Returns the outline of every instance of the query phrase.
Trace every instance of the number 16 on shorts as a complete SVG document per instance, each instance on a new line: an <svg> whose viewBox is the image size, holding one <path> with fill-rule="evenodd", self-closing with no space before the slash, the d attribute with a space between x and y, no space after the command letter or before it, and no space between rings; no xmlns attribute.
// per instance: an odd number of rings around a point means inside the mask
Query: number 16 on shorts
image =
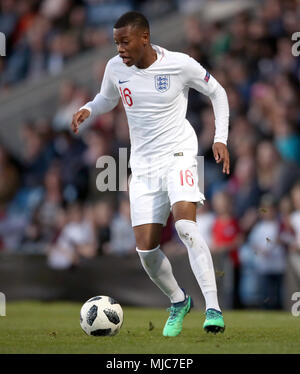
<svg viewBox="0 0 300 374"><path fill-rule="evenodd" d="M191 166L187 168L181 168L178 170L176 187L177 192L174 194L176 195L175 200L178 201L182 200L194 202L202 201L204 198L199 188L198 181L198 173L196 165L195 166Z"/></svg>
<svg viewBox="0 0 300 374"><path fill-rule="evenodd" d="M181 186L185 186L183 185L186 184L191 187L195 186L194 185L194 179L192 171L188 169L184 170L180 170L180 182Z"/></svg>
<svg viewBox="0 0 300 374"><path fill-rule="evenodd" d="M168 191L171 203L171 205L178 201L184 201L197 202L205 200L204 194L202 192L199 185L199 169L198 171L199 164L194 159L186 158L179 163L178 161L169 172L168 181ZM200 166L200 177L203 173L203 166L203 162Z"/></svg>

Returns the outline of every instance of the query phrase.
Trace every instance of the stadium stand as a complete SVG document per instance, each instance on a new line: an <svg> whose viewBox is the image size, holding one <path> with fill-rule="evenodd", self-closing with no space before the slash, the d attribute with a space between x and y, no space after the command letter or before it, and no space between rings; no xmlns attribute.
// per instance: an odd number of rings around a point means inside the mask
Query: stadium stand
<svg viewBox="0 0 300 374"><path fill-rule="evenodd" d="M275 0L237 2L236 1L198 1L199 9L194 9L195 2L165 2L160 14L158 6L153 8L152 21L152 41L167 48L188 53L205 66L223 85L228 95L231 113L231 124L229 142L232 164L230 177L224 177L212 158L211 147L214 133L212 109L206 99L194 91L190 92L188 118L194 127L199 141L199 155L205 155L205 194L207 198L207 212L199 210L198 223L211 237L211 249L215 258L221 293L226 294L225 304L229 307L246 307L281 308L288 305L290 284L299 284L300 240L299 231L300 191L300 116L299 105L300 61L292 53L291 35L299 30L300 4L293 0L282 2ZM95 181L98 173L96 162L100 156L108 154L117 158L119 148L130 149L128 129L121 104L112 112L88 123L80 132L79 138L70 134L69 125L73 113L98 91L106 61L116 53L109 30L116 13L99 27L89 8L93 2L82 1L78 7L67 1L61 1L59 9L51 8L51 1L32 2L20 2L19 14L23 17L16 19L16 12L6 16L4 23L13 36L7 62L0 62L1 79L0 98L0 204L1 211L0 232L2 255L12 253L48 255L48 265L66 264L66 268L75 268L95 256L103 258L114 255L114 251L126 262L126 256L130 254L130 227L126 207L120 203L127 197L126 192L118 193L98 193ZM15 73L13 55L24 54L17 62L27 54L21 47L14 50L26 29L37 54L29 70L21 76ZM57 250L57 243L64 240L74 228L83 247L89 244L89 250L77 252L67 264L62 257L51 257ZM165 232L163 248L175 256L182 256L182 248L172 228L171 218ZM50 53L46 56L47 68L42 68L38 48L46 48L40 39L47 36ZM222 206L230 203L231 221L222 226ZM128 240L121 249L118 239L114 227L125 232ZM55 55L61 44L65 42L67 58ZM58 23L61 31L48 34L50 25ZM9 11L15 1L7 0L3 2ZM226 237L227 230L232 231L233 225L236 233L230 237ZM93 241L89 241L88 229L94 232ZM145 1L141 10L149 11L149 4ZM266 255L273 266L267 267L264 261ZM121 12L117 2L108 2ZM127 1L128 10L137 5ZM0 26L4 13L2 8L0 15ZM270 285L276 277L276 288ZM267 233L261 240L260 232Z"/></svg>

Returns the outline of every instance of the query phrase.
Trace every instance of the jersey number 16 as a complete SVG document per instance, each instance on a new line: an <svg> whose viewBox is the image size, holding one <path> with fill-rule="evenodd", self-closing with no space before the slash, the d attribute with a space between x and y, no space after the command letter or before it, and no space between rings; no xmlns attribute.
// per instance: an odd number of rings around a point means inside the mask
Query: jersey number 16
<svg viewBox="0 0 300 374"><path fill-rule="evenodd" d="M124 106L127 105L130 107L133 105L133 101L131 96L129 95L131 95L131 91L127 88L126 88L122 90L122 89L123 88L119 87L121 95L121 96Z"/></svg>

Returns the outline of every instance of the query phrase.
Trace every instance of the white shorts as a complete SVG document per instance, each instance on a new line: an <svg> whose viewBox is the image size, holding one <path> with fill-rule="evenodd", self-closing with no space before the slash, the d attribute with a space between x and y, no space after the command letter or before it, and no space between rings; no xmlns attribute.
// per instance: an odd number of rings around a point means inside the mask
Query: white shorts
<svg viewBox="0 0 300 374"><path fill-rule="evenodd" d="M176 202L181 201L197 202L202 203L206 199L199 189L198 176L197 161L196 157L187 155L172 156L169 163L158 171L149 173L148 175L136 176L133 174L129 183L129 193L132 227L150 223L159 223L165 226L170 213L171 208Z"/></svg>

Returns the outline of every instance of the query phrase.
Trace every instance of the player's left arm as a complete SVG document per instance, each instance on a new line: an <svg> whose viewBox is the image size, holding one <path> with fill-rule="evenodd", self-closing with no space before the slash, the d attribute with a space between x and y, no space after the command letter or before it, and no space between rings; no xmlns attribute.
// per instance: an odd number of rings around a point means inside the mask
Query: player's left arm
<svg viewBox="0 0 300 374"><path fill-rule="evenodd" d="M213 107L215 119L215 130L214 143L212 147L213 153L215 160L218 164L223 162L223 173L228 174L230 173L230 160L229 153L227 148L227 144L229 121L229 108L227 96L225 89L212 77L211 77L214 81L214 88L212 88L212 92L208 92L207 96L210 98Z"/></svg>
<svg viewBox="0 0 300 374"><path fill-rule="evenodd" d="M229 122L229 107L227 95L224 88L220 84L202 65L189 56L184 67L183 74L184 84L209 97L213 107L215 122L215 130L214 143L212 147L214 157L217 163L223 163L223 173L230 174L230 159L227 145Z"/></svg>
<svg viewBox="0 0 300 374"><path fill-rule="evenodd" d="M230 159L228 150L226 145L220 142L217 142L213 144L212 148L214 156L215 159L217 164L223 162L223 173L229 174L230 172Z"/></svg>

